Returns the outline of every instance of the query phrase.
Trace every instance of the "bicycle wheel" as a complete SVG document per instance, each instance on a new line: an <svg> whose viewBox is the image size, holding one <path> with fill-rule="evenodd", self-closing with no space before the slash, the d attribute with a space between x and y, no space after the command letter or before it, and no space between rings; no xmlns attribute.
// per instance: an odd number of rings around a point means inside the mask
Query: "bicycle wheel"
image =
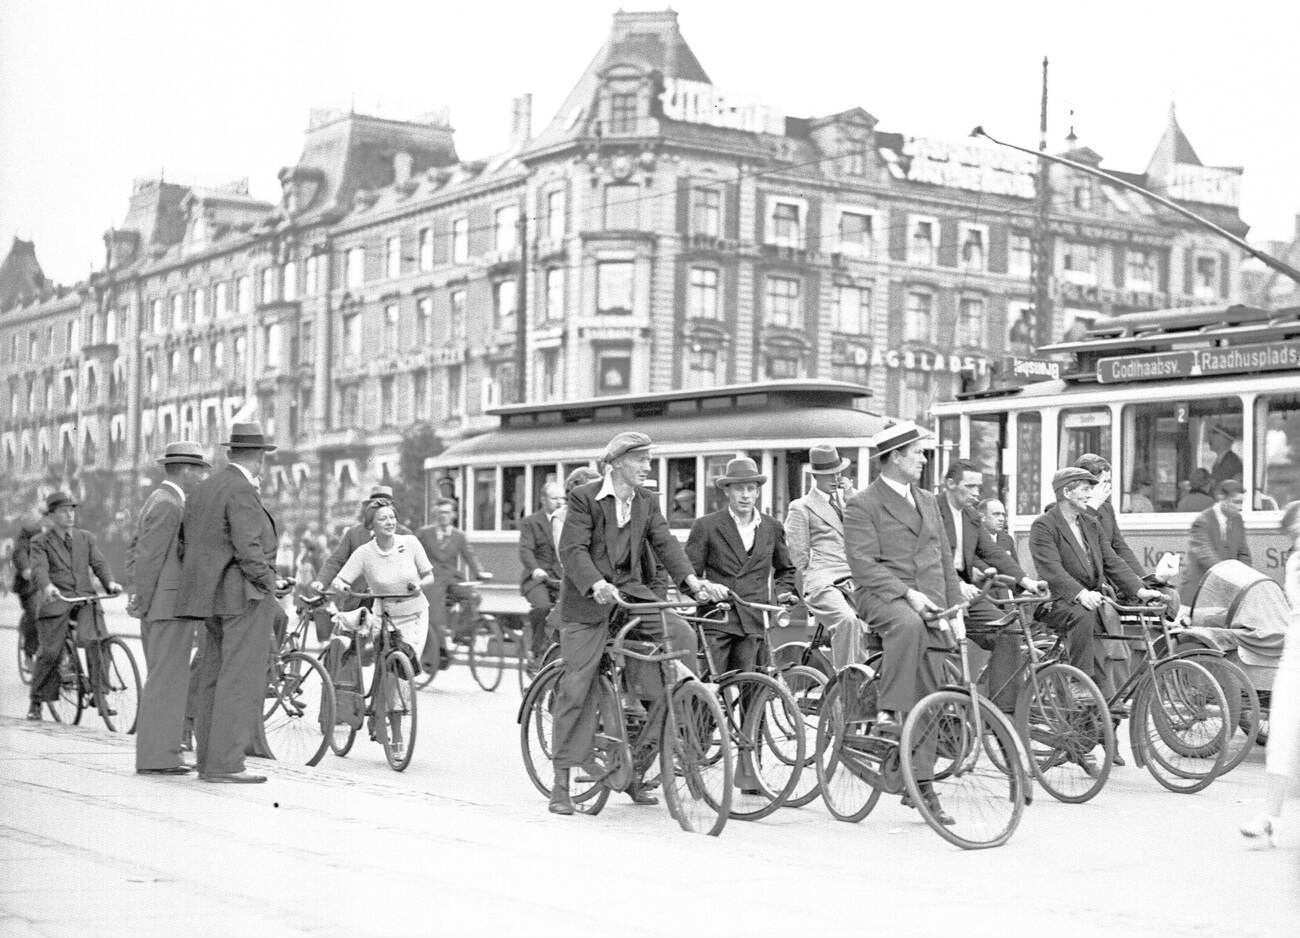
<svg viewBox="0 0 1300 938"><path fill-rule="evenodd" d="M417 724L417 699L412 667L405 654L399 651L390 651L384 660L381 678L373 703L376 712L375 727L389 765L394 771L401 772L410 764L415 749Z"/></svg>
<svg viewBox="0 0 1300 938"><path fill-rule="evenodd" d="M97 649L87 649L87 655L99 653L99 666L102 670L95 692L96 707L109 730L128 734L135 733L141 693L141 681L138 667L133 654L122 638L114 636L102 641Z"/></svg>
<svg viewBox="0 0 1300 938"><path fill-rule="evenodd" d="M828 680L825 675L813 668L801 666L795 666L776 673L775 677L782 682L793 698L800 713L805 744L805 754L798 780L791 793L785 800L785 807L803 807L815 800L820 792L815 764L817 726Z"/></svg>
<svg viewBox="0 0 1300 938"><path fill-rule="evenodd" d="M1207 651L1200 651L1182 656L1182 660L1194 661L1206 668L1223 689L1228 704L1230 733L1228 743L1228 752L1219 774L1225 774L1241 764L1253 747L1261 728L1262 712L1260 697L1247 672L1233 660Z"/></svg>
<svg viewBox="0 0 1300 938"><path fill-rule="evenodd" d="M928 824L944 839L964 849L978 849L1002 845L1014 834L1025 805L1027 783L1012 725L989 700L960 691L944 689L926 695L908 715L901 736L901 763L909 797ZM948 764L945 772L935 770L938 762Z"/></svg>
<svg viewBox="0 0 1300 938"><path fill-rule="evenodd" d="M544 796L549 798L553 779L553 711L555 696L562 673L559 668L542 670L530 686L521 705L519 714L521 753L527 774L534 787ZM582 770L570 770L570 795L576 811L592 815L598 814L609 798L610 789L601 782L580 783L577 776ZM618 716L617 697L607 677L602 675L598 706L597 750L601 749L602 737L606 735L607 720L622 719Z"/></svg>
<svg viewBox="0 0 1300 938"><path fill-rule="evenodd" d="M1028 751L1031 770L1041 786L1055 799L1068 803L1084 803L1100 792L1108 778L1115 756L1115 738L1106 700L1094 682L1081 670L1063 663L1051 663L1038 667L1019 692L1015 713L1015 727Z"/></svg>
<svg viewBox="0 0 1300 938"><path fill-rule="evenodd" d="M802 716L792 696L781 683L766 675L754 672L743 672L723 678L718 684L718 695L731 737L736 760L735 783L730 816L737 819L757 820L770 814L782 805L798 783L806 752Z"/></svg>
<svg viewBox="0 0 1300 938"><path fill-rule="evenodd" d="M876 687L875 674L862 666L850 665L825 687L816 733L814 761L820 794L829 813L838 820L853 823L859 822L873 810L879 799L882 789L871 782L864 769L879 764L881 759L889 757L890 742L869 736L870 721L876 714Z"/></svg>
<svg viewBox="0 0 1300 938"><path fill-rule="evenodd" d="M23 685L30 685L32 672L32 665L34 662L34 656L30 658L25 653L21 631L17 643L18 674Z"/></svg>
<svg viewBox="0 0 1300 938"><path fill-rule="evenodd" d="M55 722L66 722L72 725L79 725L82 714L89 700L87 680L75 644L69 637L65 642L57 667L59 678L59 696L56 708L56 701L47 702L46 706Z"/></svg>
<svg viewBox="0 0 1300 938"><path fill-rule="evenodd" d="M472 675L480 687L487 692L495 691L500 684L504 667L504 638L499 624L494 617L481 614L475 626L469 649L468 658Z"/></svg>
<svg viewBox="0 0 1300 938"><path fill-rule="evenodd" d="M1135 753L1155 779L1168 790L1181 793L1195 793L1213 782L1227 757L1230 732L1227 698L1218 683L1206 669L1197 663L1181 659L1170 659L1155 665L1154 678L1145 679L1135 694L1130 727L1131 743Z"/></svg>
<svg viewBox="0 0 1300 938"><path fill-rule="evenodd" d="M278 656L273 666L270 683L271 696L263 716L263 733L271 756L281 762L315 766L330 747L335 732L336 704L332 683L324 667L314 658L303 652L292 652Z"/></svg>
<svg viewBox="0 0 1300 938"><path fill-rule="evenodd" d="M820 648L809 648L810 642L786 642L770 652L772 670L780 670L795 666L806 666L818 671L829 679L835 674L834 669L827 654Z"/></svg>
<svg viewBox="0 0 1300 938"><path fill-rule="evenodd" d="M716 696L698 681L686 680L670 690L664 713L660 739L660 775L669 812L685 831L717 836L725 826L730 811L734 778L734 757L726 720Z"/></svg>

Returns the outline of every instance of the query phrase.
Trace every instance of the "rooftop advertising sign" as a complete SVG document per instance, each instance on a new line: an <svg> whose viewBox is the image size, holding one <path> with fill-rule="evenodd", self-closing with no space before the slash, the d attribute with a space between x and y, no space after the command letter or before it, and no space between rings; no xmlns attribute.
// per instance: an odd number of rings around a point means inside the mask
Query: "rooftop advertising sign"
<svg viewBox="0 0 1300 938"><path fill-rule="evenodd" d="M1146 380L1164 380L1286 370L1300 370L1300 342L1292 341L1158 353L1100 359L1097 364L1097 375L1099 383L1123 383Z"/></svg>
<svg viewBox="0 0 1300 938"><path fill-rule="evenodd" d="M758 133L781 135L785 133L785 116L774 108L733 95L723 94L711 84L675 78L666 78L660 100L664 116L672 120L716 126Z"/></svg>
<svg viewBox="0 0 1300 938"><path fill-rule="evenodd" d="M1035 194L1036 159L1017 153L964 143L955 143L930 138L912 137L904 141L903 154L911 158L906 178L911 181L988 193L1033 198Z"/></svg>

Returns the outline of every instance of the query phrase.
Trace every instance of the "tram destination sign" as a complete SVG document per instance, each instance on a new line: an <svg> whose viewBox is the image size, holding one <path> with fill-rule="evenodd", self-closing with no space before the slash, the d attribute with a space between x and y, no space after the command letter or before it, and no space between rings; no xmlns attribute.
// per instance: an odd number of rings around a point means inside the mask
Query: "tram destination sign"
<svg viewBox="0 0 1300 938"><path fill-rule="evenodd" d="M1222 347L1106 358L1097 361L1097 375L1099 383L1107 384L1151 380L1161 380L1286 370L1300 370L1300 341Z"/></svg>

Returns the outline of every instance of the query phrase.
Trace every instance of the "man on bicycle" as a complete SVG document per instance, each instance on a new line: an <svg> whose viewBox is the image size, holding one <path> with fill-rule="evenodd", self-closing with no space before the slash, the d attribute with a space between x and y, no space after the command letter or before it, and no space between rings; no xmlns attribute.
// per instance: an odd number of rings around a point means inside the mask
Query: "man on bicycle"
<svg viewBox="0 0 1300 938"><path fill-rule="evenodd" d="M46 528L46 520L39 507L23 517L15 537L12 556L13 570L12 588L19 598L22 610L19 626L19 640L29 671L39 648L37 628L40 598L36 586L32 580L31 555L31 541Z"/></svg>
<svg viewBox="0 0 1300 938"><path fill-rule="evenodd" d="M594 773L598 770L590 763L596 730L599 664L607 643L614 600L621 593L636 601L659 602L649 583L644 548L648 544L674 581L686 587L700 602L724 600L727 591L696 576L683 548L672 535L655 495L642 488L650 467L650 437L638 432L623 432L611 439L604 456L608 473L600 480L581 485L570 491L559 551L564 573L560 596L562 673L553 710L553 748L554 780L549 807L550 812L568 816L575 812L569 793L570 768L581 766ZM655 638L668 638L675 648L693 652L685 661L692 669L697 648L692 629L679 616L667 614L667 636L659 635L657 623L644 623L643 630ZM638 805L658 802L634 782L629 792Z"/></svg>
<svg viewBox="0 0 1300 938"><path fill-rule="evenodd" d="M561 570L558 554L559 535L563 525L565 497L564 487L559 482L548 482L542 488L542 503L538 511L523 518L519 525L519 555L523 570L520 591L530 605L529 625L532 659L539 662L549 641L547 619L558 597Z"/></svg>
<svg viewBox="0 0 1300 938"><path fill-rule="evenodd" d="M434 582L427 592L429 600L429 636L426 642L421 665L431 673L448 667L452 660L450 648L447 644L448 604L459 604L457 638L473 628L481 600L477 591L463 585L462 562L473 580L491 580L491 574L481 570L476 555L462 531L454 526L458 507L453 499L444 497L437 500L434 509L435 523L417 530L416 535L434 568ZM431 661L435 651L440 657L439 661Z"/></svg>
<svg viewBox="0 0 1300 938"><path fill-rule="evenodd" d="M55 492L46 499L46 511L52 526L32 539L30 553L32 580L40 597L40 610L37 625L39 648L33 667L28 720L40 721L42 704L58 701L60 681L58 667L74 609L77 613L78 642L86 646L91 682L101 681L101 665L94 641L108 637L102 611L95 602L74 606L58 598L59 594L70 597L90 595L95 592L91 572L107 592L116 595L122 588L114 579L92 533L75 527L77 502L66 492Z"/></svg>

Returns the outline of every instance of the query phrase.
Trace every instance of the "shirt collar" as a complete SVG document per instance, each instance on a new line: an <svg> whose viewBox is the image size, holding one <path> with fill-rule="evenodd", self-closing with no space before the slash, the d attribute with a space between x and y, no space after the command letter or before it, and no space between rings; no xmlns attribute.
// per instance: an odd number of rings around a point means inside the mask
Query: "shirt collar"
<svg viewBox="0 0 1300 938"><path fill-rule="evenodd" d="M606 473L601 489L597 493L596 500L602 499L608 496L620 501L617 496L612 478L612 473ZM620 500L626 503L631 501L635 493L635 490L625 498Z"/></svg>
<svg viewBox="0 0 1300 938"><path fill-rule="evenodd" d="M910 502L912 501L911 488L909 484L900 483L881 474L880 478L903 498Z"/></svg>
<svg viewBox="0 0 1300 938"><path fill-rule="evenodd" d="M726 510L739 529L743 530L756 528L760 524L761 520L760 512L756 509L752 512L751 521L746 524L742 522L732 509L729 506Z"/></svg>
<svg viewBox="0 0 1300 938"><path fill-rule="evenodd" d="M227 464L239 471L248 481L254 488L260 490L260 480L254 478L248 470L240 464L236 462L230 462Z"/></svg>
<svg viewBox="0 0 1300 938"><path fill-rule="evenodd" d="M186 501L186 495L183 489L177 484L169 480L163 480L162 485L169 487L177 494L183 505Z"/></svg>

